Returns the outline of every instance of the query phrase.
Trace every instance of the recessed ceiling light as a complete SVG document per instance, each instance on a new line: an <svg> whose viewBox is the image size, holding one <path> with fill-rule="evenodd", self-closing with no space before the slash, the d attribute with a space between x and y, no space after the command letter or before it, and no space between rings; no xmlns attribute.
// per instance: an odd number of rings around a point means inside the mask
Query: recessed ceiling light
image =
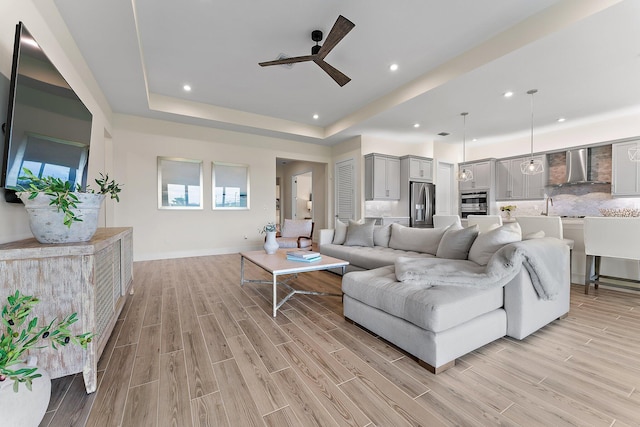
<svg viewBox="0 0 640 427"><path fill-rule="evenodd" d="M559 123L566 121L566 118L562 117L561 117L557 119L557 122L561 122Z"/></svg>
<svg viewBox="0 0 640 427"><path fill-rule="evenodd" d="M318 114L314 114L313 117L314 120L316 120L320 117L319 116Z"/></svg>
<svg viewBox="0 0 640 427"><path fill-rule="evenodd" d="M190 92L192 88L191 87L190 85L186 84L183 86L183 90L187 92Z"/></svg>
<svg viewBox="0 0 640 427"><path fill-rule="evenodd" d="M414 128L419 128L420 126L420 124L418 123L416 123L414 124L413 125Z"/></svg>
<svg viewBox="0 0 640 427"><path fill-rule="evenodd" d="M398 69L398 64L394 63L390 65L389 68L392 71L397 71Z"/></svg>
<svg viewBox="0 0 640 427"><path fill-rule="evenodd" d="M475 142L479 140L477 138L473 138L472 141L473 142Z"/></svg>
<svg viewBox="0 0 640 427"><path fill-rule="evenodd" d="M507 91L502 95L506 98L509 98L513 96L514 93L511 91Z"/></svg>

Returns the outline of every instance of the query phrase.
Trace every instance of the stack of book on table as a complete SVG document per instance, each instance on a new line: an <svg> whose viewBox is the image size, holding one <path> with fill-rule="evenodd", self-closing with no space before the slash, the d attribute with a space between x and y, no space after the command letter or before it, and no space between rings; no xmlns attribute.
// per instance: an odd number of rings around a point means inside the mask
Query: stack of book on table
<svg viewBox="0 0 640 427"><path fill-rule="evenodd" d="M306 251L287 251L287 259L292 261L309 262L320 261L321 257L320 253L316 252Z"/></svg>

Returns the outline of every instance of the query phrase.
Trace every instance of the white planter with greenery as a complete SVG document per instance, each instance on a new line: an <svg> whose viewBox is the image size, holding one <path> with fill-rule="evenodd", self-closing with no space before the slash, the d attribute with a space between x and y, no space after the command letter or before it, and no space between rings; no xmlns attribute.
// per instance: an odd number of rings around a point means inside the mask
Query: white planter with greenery
<svg viewBox="0 0 640 427"><path fill-rule="evenodd" d="M90 240L97 230L98 220L101 206L106 194L110 195L111 199L119 200L120 185L101 174L100 179L94 179L99 188L98 192L88 188L82 193L80 187L76 188L68 181L63 181L59 178L35 176L29 169L23 168L24 175L21 179L29 180L29 188L20 188L17 194L23 202L28 213L31 230L37 240L42 243L69 243L84 242Z"/></svg>
<svg viewBox="0 0 640 427"><path fill-rule="evenodd" d="M84 242L90 240L97 230L99 214L105 195L101 194L81 193L76 194L78 201L77 208L71 208L75 216L81 220L69 226L65 225L65 212L51 205L51 197L41 192L34 198L30 198L30 193L23 192L18 194L28 212L30 228L36 239L41 243L67 243Z"/></svg>
<svg viewBox="0 0 640 427"><path fill-rule="evenodd" d="M17 392L13 390L15 381L9 378L0 383L0 409L1 425L11 426L34 427L38 426L42 420L48 407L51 395L51 380L47 372L37 366L37 358L31 357L23 364L12 365L12 369L17 370L38 368L37 371L41 376L32 380L30 390L24 386L20 387Z"/></svg>

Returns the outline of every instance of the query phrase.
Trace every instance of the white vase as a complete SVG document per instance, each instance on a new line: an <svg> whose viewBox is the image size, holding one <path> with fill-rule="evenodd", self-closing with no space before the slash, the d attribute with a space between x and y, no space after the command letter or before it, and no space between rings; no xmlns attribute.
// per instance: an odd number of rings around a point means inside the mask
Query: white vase
<svg viewBox="0 0 640 427"><path fill-rule="evenodd" d="M54 206L50 206L50 197L41 192L35 199L29 199L30 192L21 192L17 194L23 202L28 213L30 228L36 239L41 243L67 243L84 242L90 240L97 230L98 220L102 202L106 196L102 194L84 193L75 193L79 200L78 208L73 211L82 221L75 222L69 227L63 224L64 213Z"/></svg>
<svg viewBox="0 0 640 427"><path fill-rule="evenodd" d="M7 426L37 427L43 418L48 407L51 394L51 380L47 372L40 368L36 372L43 376L33 380L32 385L32 391L28 390L24 383L20 384L18 392L14 392L13 387L13 381L8 379L0 383L0 425ZM37 359L30 357L26 364L18 364L11 367L14 371L22 367L36 367Z"/></svg>
<svg viewBox="0 0 640 427"><path fill-rule="evenodd" d="M274 254L279 249L279 245L276 240L276 232L274 231L272 232L266 232L266 239L264 244L264 248L267 254Z"/></svg>

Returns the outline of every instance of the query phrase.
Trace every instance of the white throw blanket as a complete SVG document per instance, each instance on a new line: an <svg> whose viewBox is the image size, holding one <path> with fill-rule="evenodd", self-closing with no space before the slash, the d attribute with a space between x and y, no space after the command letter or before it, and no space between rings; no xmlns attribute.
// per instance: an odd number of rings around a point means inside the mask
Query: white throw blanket
<svg viewBox="0 0 640 427"><path fill-rule="evenodd" d="M564 253L569 250L566 244L557 238L540 238L507 244L495 253L489 261L486 267L478 265L470 261L445 259L441 258L421 258L399 257L395 264L395 274L399 281L426 286L466 286L486 289L505 285L516 276L523 266L528 272L534 287L539 297L544 300L554 300L562 286L566 285L564 275L559 274L566 266L567 259Z"/></svg>

